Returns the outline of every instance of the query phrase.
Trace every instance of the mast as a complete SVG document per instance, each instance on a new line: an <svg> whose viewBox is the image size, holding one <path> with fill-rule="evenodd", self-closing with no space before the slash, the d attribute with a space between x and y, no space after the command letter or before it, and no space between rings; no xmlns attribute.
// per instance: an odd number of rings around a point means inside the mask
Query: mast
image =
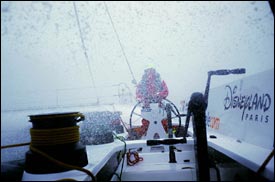
<svg viewBox="0 0 275 182"><path fill-rule="evenodd" d="M111 16L109 12L108 7L105 1L104 0L104 5L109 18L111 22L111 24L118 40L119 44L121 49L126 62L128 66L128 68L132 77L132 83L136 85L137 83L136 79L135 78L134 74L130 65L127 57L123 46L120 39L117 31L115 27Z"/></svg>
<svg viewBox="0 0 275 182"><path fill-rule="evenodd" d="M85 58L87 62L89 72L92 84L92 86L93 86L95 90L95 94L97 99L97 102L95 103L99 104L99 98L97 90L94 79L94 76L92 72L90 63L87 51L83 37L82 29L81 29L78 13L75 2L73 0L73 4L76 17L77 24L79 29L80 37L82 45L83 53L84 51Z"/></svg>

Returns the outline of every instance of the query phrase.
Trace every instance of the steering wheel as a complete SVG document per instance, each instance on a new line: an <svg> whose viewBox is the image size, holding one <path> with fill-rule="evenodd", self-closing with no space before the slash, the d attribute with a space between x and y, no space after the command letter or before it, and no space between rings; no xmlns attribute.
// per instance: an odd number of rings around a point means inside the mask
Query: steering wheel
<svg viewBox="0 0 275 182"><path fill-rule="evenodd" d="M163 99L159 107L164 110L165 110L165 108L166 104L170 104L172 107L167 111L170 112L171 110L171 114L168 114L167 112L167 117L171 117L170 119L177 119L179 126L177 127L181 128L181 117L179 111L175 105L174 103L167 99ZM132 123L138 121L142 120L143 119L141 113L142 106L142 102L140 100L133 108L130 115L129 123L130 127L130 131L133 131L133 127ZM164 119L166 119L165 117ZM168 119L170 118L166 118Z"/></svg>

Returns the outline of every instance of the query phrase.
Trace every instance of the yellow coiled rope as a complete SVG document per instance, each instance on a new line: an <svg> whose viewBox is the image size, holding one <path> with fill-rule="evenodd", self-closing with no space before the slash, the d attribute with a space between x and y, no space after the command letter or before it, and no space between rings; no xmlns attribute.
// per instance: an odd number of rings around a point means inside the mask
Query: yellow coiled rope
<svg viewBox="0 0 275 182"><path fill-rule="evenodd" d="M78 142L80 138L79 130L79 126L74 126L70 127L63 128L47 129L35 129L31 128L30 130L31 140L31 145L34 146L44 146L57 145L71 143Z"/></svg>
<svg viewBox="0 0 275 182"><path fill-rule="evenodd" d="M93 181L96 181L96 177L88 170L84 169L84 168L67 164L57 160L46 153L36 148L36 146L48 146L64 144L78 142L80 138L79 127L80 126L73 126L71 127L60 128L50 129L35 129L31 128L30 131L31 137L31 141L30 150L37 153L58 165L70 170L78 170L84 172L89 176L90 176Z"/></svg>
<svg viewBox="0 0 275 182"><path fill-rule="evenodd" d="M31 143L14 144L14 145L1 146L1 149L28 145L30 144L30 150L34 152L39 154L44 157L58 165L63 167L69 170L78 170L84 172L89 176L91 177L92 181L97 181L96 177L88 170L84 168L67 164L57 160L46 153L36 148L36 146L47 146L64 144L78 142L80 138L79 127L80 126L73 126L71 127L62 128L48 129L35 129L31 128L30 131L31 139ZM71 180L73 181L75 179L61 179L61 181L64 180Z"/></svg>

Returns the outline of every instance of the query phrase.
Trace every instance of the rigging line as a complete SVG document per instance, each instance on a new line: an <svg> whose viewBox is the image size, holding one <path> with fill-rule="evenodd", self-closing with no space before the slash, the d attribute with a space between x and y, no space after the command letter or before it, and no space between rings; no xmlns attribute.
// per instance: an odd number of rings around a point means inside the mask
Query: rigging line
<svg viewBox="0 0 275 182"><path fill-rule="evenodd" d="M81 42L82 42L82 47L84 51L84 53L88 66L89 71L91 78L92 83L94 88L95 88L95 91L97 99L97 103L99 103L99 99L97 91L95 84L94 78L92 73L90 63L88 57L87 50L84 42L83 35L80 24L78 13L76 6L74 1L73 0L73 4L76 17L77 23L79 29Z"/></svg>
<svg viewBox="0 0 275 182"><path fill-rule="evenodd" d="M107 13L109 17L113 28L117 38L123 54L125 58L127 64L130 72L132 76L133 80L131 81L135 84L137 84L135 77L130 65L126 55L125 52L124 48L123 47L120 39L115 27L111 16L109 12L108 7L105 1L103 1L104 3L105 8Z"/></svg>

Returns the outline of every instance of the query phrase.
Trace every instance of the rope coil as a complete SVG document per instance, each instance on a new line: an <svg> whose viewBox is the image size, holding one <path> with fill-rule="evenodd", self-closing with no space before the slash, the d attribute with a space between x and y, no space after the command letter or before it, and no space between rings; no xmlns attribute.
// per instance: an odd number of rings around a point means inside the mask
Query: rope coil
<svg viewBox="0 0 275 182"><path fill-rule="evenodd" d="M96 176L90 171L82 167L77 166L65 163L51 156L43 151L35 147L38 146L48 146L59 145L78 142L80 138L79 126L75 126L62 128L46 129L36 129L32 128L30 129L31 141L30 150L40 155L50 161L63 168L70 170L76 170L81 171L85 173L90 177L92 181L97 181ZM61 179L61 181L64 180L69 180L71 181L75 179L72 179L67 178L65 179Z"/></svg>
<svg viewBox="0 0 275 182"><path fill-rule="evenodd" d="M80 126L73 126L71 127L62 128L50 129L46 129L48 130L42 129L35 129L31 128L30 130L31 140L31 145L36 146L44 146L57 145L71 143L78 142L80 138L79 127Z"/></svg>
<svg viewBox="0 0 275 182"><path fill-rule="evenodd" d="M140 157L137 151L130 151L130 149L128 153L127 151L127 165L132 166L139 162L139 161L143 161L143 157ZM133 155L134 159L134 160L131 159Z"/></svg>

